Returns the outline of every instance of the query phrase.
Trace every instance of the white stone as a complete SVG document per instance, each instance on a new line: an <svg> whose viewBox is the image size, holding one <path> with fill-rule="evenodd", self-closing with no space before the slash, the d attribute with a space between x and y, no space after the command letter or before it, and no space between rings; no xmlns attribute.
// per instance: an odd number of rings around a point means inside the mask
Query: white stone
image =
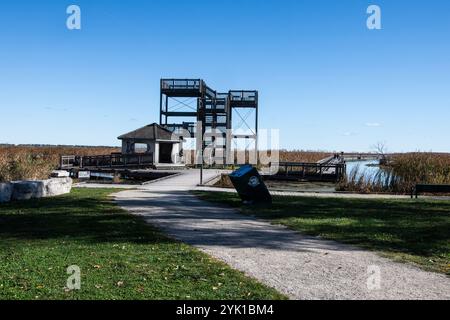
<svg viewBox="0 0 450 320"><path fill-rule="evenodd" d="M36 198L49 197L70 193L72 186L72 179L67 177L65 178L55 178L47 180L27 181L17 181L11 183L12 187L12 193L11 200L27 200Z"/></svg>
<svg viewBox="0 0 450 320"><path fill-rule="evenodd" d="M48 197L60 195L70 193L72 186L72 179L67 177L68 178L58 178L46 180L44 182L44 192L43 196Z"/></svg>
<svg viewBox="0 0 450 320"><path fill-rule="evenodd" d="M58 178L63 178L71 176L69 175L71 174L67 171L63 170L55 170L51 173L51 177Z"/></svg>
<svg viewBox="0 0 450 320"><path fill-rule="evenodd" d="M0 183L0 203L3 203L8 202L11 200L13 189L13 187L11 183Z"/></svg>

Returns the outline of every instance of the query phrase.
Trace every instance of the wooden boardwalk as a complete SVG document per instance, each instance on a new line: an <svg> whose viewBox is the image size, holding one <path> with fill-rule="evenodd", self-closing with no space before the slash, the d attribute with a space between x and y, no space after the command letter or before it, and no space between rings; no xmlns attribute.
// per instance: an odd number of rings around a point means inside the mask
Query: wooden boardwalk
<svg viewBox="0 0 450 320"><path fill-rule="evenodd" d="M118 154L95 156L62 156L60 162L60 169L68 170L73 169L87 169L85 170L94 169L121 168L145 168L154 166L153 158L153 154Z"/></svg>
<svg viewBox="0 0 450 320"><path fill-rule="evenodd" d="M346 164L341 157L332 156L315 163L291 162L279 162L279 170L277 174L270 176L265 176L265 180L283 180L306 181L321 181L338 182L345 176L346 170Z"/></svg>

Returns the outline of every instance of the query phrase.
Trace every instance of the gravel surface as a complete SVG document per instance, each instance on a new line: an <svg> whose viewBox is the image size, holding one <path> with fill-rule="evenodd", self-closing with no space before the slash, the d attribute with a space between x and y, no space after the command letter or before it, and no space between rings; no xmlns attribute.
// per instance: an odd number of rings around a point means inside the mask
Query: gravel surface
<svg viewBox="0 0 450 320"><path fill-rule="evenodd" d="M263 221L238 214L234 209L223 207L200 200L187 191L195 188L197 172L193 170L183 175L152 184L139 189L120 192L116 196L119 205L134 214L142 216L150 223L157 226L172 237L188 243L242 271L294 299L450 299L450 279L444 275L424 271L414 266L394 262L372 253L354 247L303 235L281 226L275 226ZM215 172L206 172L206 176L213 176Z"/></svg>

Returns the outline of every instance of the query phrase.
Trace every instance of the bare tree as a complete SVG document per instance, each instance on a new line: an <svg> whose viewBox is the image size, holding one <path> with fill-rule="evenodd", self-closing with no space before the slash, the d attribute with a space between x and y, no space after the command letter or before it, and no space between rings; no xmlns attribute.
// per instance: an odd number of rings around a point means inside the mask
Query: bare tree
<svg viewBox="0 0 450 320"><path fill-rule="evenodd" d="M388 148L387 150L386 142L382 142L380 141L373 145L372 148L374 151L374 152L378 154L380 158L380 163L381 161L385 162L387 158L387 154Z"/></svg>

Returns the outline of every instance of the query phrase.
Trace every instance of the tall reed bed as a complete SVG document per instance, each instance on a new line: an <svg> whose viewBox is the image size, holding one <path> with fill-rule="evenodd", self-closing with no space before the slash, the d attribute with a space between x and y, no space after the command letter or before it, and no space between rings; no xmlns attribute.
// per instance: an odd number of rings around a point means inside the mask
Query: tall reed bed
<svg viewBox="0 0 450 320"><path fill-rule="evenodd" d="M450 184L450 154L426 153L421 153L418 152L400 155L397 155L392 161L390 165L394 174L397 178L398 182L397 190L400 192L409 192L417 183L436 184Z"/></svg>
<svg viewBox="0 0 450 320"><path fill-rule="evenodd" d="M343 191L351 191L367 193L375 192L410 193L412 189L415 185L420 183L429 184L450 184L450 154L429 153L415 152L416 153L398 154L388 161L388 165L382 167L375 175L370 176L364 175L364 168L359 167L355 167L338 186L338 190Z"/></svg>
<svg viewBox="0 0 450 320"><path fill-rule="evenodd" d="M52 164L45 159L42 155L34 154L24 151L17 151L13 153L7 152L0 152L0 182L29 179L33 180L36 179L42 179L47 178L52 169Z"/></svg>
<svg viewBox="0 0 450 320"><path fill-rule="evenodd" d="M331 156L334 154L332 152L316 151L295 150L291 151L283 150L280 150L279 153L281 162L297 162L314 163Z"/></svg>
<svg viewBox="0 0 450 320"><path fill-rule="evenodd" d="M293 150L294 151L280 150L278 152L279 157L278 161L283 162L297 162L314 163L333 155L333 152L315 151ZM234 160L235 164L240 164L245 158L245 162L249 162L250 158L249 152L239 151L234 153ZM195 150L184 150L184 155L185 159L189 159L191 164L195 163ZM272 157L274 151L259 151L259 159L266 157Z"/></svg>
<svg viewBox="0 0 450 320"><path fill-rule="evenodd" d="M395 177L391 169L386 167L376 173L372 175L367 175L365 168L360 166L356 166L347 174L343 180L338 183L337 190L340 191L344 191L364 193L378 193L395 192L397 182Z"/></svg>
<svg viewBox="0 0 450 320"><path fill-rule="evenodd" d="M118 151L118 148L98 147L68 147L60 146L50 147L6 146L0 147L0 182L19 180L26 180L43 179L48 178L52 170L58 167L61 155L100 155Z"/></svg>

